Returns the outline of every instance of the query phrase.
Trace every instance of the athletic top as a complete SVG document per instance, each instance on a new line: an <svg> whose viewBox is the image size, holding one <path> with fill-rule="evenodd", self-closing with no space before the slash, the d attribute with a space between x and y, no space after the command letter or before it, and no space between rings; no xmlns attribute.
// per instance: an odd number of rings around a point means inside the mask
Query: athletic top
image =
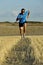
<svg viewBox="0 0 43 65"><path fill-rule="evenodd" d="M28 17L29 11L26 11L24 14L20 13L19 13L17 17L20 23L24 23L26 20L27 15Z"/></svg>

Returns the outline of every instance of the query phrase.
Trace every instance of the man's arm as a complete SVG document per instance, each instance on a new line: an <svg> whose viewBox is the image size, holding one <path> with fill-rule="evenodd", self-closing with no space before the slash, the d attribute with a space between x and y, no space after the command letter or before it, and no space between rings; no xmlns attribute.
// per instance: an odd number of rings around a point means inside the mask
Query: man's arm
<svg viewBox="0 0 43 65"><path fill-rule="evenodd" d="M16 19L16 21L20 20L21 18L20 13L19 13Z"/></svg>
<svg viewBox="0 0 43 65"><path fill-rule="evenodd" d="M20 20L22 18L16 18L16 21Z"/></svg>
<svg viewBox="0 0 43 65"><path fill-rule="evenodd" d="M17 21L20 19L16 18L16 22Z"/></svg>
<svg viewBox="0 0 43 65"><path fill-rule="evenodd" d="M30 15L30 11L28 11L27 19Z"/></svg>
<svg viewBox="0 0 43 65"><path fill-rule="evenodd" d="M16 19L16 23L19 19L19 13Z"/></svg>

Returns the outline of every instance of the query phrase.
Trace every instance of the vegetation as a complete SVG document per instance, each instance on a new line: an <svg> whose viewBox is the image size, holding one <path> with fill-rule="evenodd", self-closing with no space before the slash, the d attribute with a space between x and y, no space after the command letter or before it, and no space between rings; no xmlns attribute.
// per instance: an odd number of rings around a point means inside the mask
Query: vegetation
<svg viewBox="0 0 43 65"><path fill-rule="evenodd" d="M2 22L4 23L0 23L0 36L4 36L8 35L6 36L15 35L20 35L19 30L19 24L15 22L16 23L8 22L10 23L6 22L7 23ZM27 35L43 35L43 23L27 23L26 34Z"/></svg>
<svg viewBox="0 0 43 65"><path fill-rule="evenodd" d="M6 59L2 62L2 65L43 65L42 55L41 58L37 58L35 55L34 50L36 50L32 47L31 40L30 38L23 38L25 39L21 39L16 45L13 45L10 51L9 50L7 56L6 54L4 58ZM40 51L42 53L40 50L38 52L38 48L36 48L37 50L36 54L37 53ZM40 46L39 45L39 47L40 47ZM38 57L39 57L39 56L38 55Z"/></svg>
<svg viewBox="0 0 43 65"><path fill-rule="evenodd" d="M26 36L27 34L26 38L22 39L21 38L19 32L19 25L18 27L19 24L15 22L16 23L7 22L4 22L0 23L0 65L43 65L43 23L32 23L34 22L29 23L31 22L27 23ZM18 35L18 36L17 37L17 35Z"/></svg>

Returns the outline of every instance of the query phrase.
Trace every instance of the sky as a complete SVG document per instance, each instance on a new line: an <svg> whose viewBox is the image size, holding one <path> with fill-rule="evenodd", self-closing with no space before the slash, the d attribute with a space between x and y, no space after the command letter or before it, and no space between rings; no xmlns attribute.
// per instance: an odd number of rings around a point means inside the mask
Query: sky
<svg viewBox="0 0 43 65"><path fill-rule="evenodd" d="M38 21L43 22L43 0L0 0L0 22L6 21L15 22L18 14L19 14L22 8L25 8L26 10L30 10L30 17L26 20L29 21Z"/></svg>

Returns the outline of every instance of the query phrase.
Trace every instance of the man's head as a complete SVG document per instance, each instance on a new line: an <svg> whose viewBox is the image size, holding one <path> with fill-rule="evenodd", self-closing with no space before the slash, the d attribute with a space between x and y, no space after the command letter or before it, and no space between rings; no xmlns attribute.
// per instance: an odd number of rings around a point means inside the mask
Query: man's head
<svg viewBox="0 0 43 65"><path fill-rule="evenodd" d="M22 15L23 14L25 13L25 9L23 7L21 10Z"/></svg>

